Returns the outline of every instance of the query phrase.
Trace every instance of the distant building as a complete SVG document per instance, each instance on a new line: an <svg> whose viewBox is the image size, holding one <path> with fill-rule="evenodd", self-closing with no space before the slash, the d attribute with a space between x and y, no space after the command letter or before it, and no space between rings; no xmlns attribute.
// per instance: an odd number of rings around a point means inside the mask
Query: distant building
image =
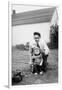
<svg viewBox="0 0 62 90"><path fill-rule="evenodd" d="M29 42L27 42L25 47L28 51L29 49Z"/></svg>

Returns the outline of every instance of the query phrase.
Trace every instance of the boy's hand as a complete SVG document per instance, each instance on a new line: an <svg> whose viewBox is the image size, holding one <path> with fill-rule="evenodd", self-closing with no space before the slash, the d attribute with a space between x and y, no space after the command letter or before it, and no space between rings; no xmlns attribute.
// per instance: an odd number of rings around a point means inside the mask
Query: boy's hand
<svg viewBox="0 0 62 90"><path fill-rule="evenodd" d="M43 60L40 62L40 66L42 66Z"/></svg>

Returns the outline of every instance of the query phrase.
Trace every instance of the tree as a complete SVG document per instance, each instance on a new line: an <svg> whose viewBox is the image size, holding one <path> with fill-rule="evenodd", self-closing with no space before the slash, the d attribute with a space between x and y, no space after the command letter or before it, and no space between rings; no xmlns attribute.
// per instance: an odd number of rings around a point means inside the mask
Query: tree
<svg viewBox="0 0 62 90"><path fill-rule="evenodd" d="M58 48L58 25L56 23L55 27L53 24L50 28L50 40L51 48Z"/></svg>
<svg viewBox="0 0 62 90"><path fill-rule="evenodd" d="M24 44L19 44L21 45L16 45L16 48L21 50L25 50L25 48Z"/></svg>

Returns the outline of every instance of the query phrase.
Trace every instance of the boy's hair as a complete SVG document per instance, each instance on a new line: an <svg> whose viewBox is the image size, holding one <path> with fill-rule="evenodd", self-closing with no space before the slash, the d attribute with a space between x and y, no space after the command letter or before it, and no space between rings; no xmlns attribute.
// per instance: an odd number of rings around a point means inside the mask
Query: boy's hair
<svg viewBox="0 0 62 90"><path fill-rule="evenodd" d="M33 35L39 35L37 36L41 37L41 34L38 32L34 32Z"/></svg>

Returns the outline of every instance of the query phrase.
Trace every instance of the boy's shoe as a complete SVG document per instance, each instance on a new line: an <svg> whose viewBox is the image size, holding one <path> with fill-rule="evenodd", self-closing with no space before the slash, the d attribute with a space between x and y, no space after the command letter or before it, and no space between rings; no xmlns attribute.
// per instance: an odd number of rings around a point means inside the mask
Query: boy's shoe
<svg viewBox="0 0 62 90"><path fill-rule="evenodd" d="M34 73L36 75L39 73Z"/></svg>
<svg viewBox="0 0 62 90"><path fill-rule="evenodd" d="M41 71L40 74L43 75L43 71Z"/></svg>

